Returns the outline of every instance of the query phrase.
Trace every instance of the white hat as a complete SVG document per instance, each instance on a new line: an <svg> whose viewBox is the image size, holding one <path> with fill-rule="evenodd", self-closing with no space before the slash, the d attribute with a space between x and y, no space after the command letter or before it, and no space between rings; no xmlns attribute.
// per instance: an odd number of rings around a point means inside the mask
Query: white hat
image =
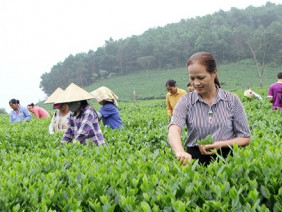
<svg viewBox="0 0 282 212"><path fill-rule="evenodd" d="M44 104L49 103L54 103L55 101L58 97L59 96L65 91L59 87L46 99L46 102L45 100Z"/></svg>
<svg viewBox="0 0 282 212"><path fill-rule="evenodd" d="M73 83L71 83L65 90L64 92L60 94L57 99L56 98L55 104L62 103L66 103L79 101L86 100L94 98L90 93Z"/></svg>

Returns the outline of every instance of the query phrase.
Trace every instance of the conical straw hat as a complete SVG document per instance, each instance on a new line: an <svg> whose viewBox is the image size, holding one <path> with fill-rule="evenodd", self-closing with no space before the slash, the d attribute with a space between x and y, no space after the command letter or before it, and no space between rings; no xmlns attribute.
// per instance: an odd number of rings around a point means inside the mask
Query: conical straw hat
<svg viewBox="0 0 282 212"><path fill-rule="evenodd" d="M74 102L79 101L86 100L94 98L90 93L73 83L71 83L65 90L63 93L62 92L55 101L55 104L62 103Z"/></svg>
<svg viewBox="0 0 282 212"><path fill-rule="evenodd" d="M54 103L55 101L58 97L59 96L61 96L59 95L65 91L59 87L46 99L47 100L43 103L45 104L50 103Z"/></svg>

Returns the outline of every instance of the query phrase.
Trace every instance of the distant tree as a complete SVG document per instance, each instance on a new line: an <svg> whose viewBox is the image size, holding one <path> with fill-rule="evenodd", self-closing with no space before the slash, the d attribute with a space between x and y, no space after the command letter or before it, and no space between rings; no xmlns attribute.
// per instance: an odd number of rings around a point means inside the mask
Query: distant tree
<svg viewBox="0 0 282 212"><path fill-rule="evenodd" d="M154 60L155 59L154 56L144 56L146 57L141 57L137 58L138 65L139 63L145 70L145 72L147 72L150 65Z"/></svg>
<svg viewBox="0 0 282 212"><path fill-rule="evenodd" d="M101 69L99 70L100 78L101 79L103 79L107 78L107 77L109 73L108 71Z"/></svg>
<svg viewBox="0 0 282 212"><path fill-rule="evenodd" d="M141 68L138 68L137 59L138 58L141 56L140 53L140 44L137 36L131 36L131 37L125 40L123 47L123 60L126 61L123 65L124 74L126 74L138 71Z"/></svg>
<svg viewBox="0 0 282 212"><path fill-rule="evenodd" d="M6 110L4 108L0 108L0 114L7 114Z"/></svg>
<svg viewBox="0 0 282 212"><path fill-rule="evenodd" d="M41 79L40 86L39 86L43 91L44 92L48 95L53 94L51 93L55 90L53 90L53 86L50 83L52 82L51 77L51 73L49 73L45 72L45 73L41 75Z"/></svg>
<svg viewBox="0 0 282 212"><path fill-rule="evenodd" d="M282 44L282 23L278 22L275 22L270 25L271 26L265 27L262 25L254 32L249 31L247 26L244 26L244 31L247 44L251 52L252 57L255 61L257 72L260 84L260 87L263 87L262 80L263 74L265 70L265 65L271 61L276 56L279 49L281 50Z"/></svg>
<svg viewBox="0 0 282 212"><path fill-rule="evenodd" d="M119 48L119 44L118 41L114 41L111 37L110 39L105 41L104 49L103 54L104 52L103 57L100 61L100 69L105 70L109 71L107 72L112 72L119 73L120 71L120 62L118 59Z"/></svg>
<svg viewBox="0 0 282 212"><path fill-rule="evenodd" d="M259 77L260 86L263 87L262 84L262 78L265 67L266 61L266 53L269 47L266 42L266 37L265 30L263 26L261 26L255 33L253 32L248 31L250 30L245 29L246 41L249 48L251 52L252 56L255 61L257 71L258 79ZM258 56L261 55L261 57Z"/></svg>
<svg viewBox="0 0 282 212"><path fill-rule="evenodd" d="M269 40L271 46L271 50L268 55L268 61L273 61L279 64L282 64L282 22L281 22L275 21L277 22L274 22L267 27L266 34L266 35L269 39Z"/></svg>

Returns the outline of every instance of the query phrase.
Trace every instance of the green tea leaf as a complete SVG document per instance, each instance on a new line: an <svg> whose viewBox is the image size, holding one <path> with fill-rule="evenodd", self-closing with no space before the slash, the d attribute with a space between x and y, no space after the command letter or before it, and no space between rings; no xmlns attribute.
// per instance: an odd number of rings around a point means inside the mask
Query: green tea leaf
<svg viewBox="0 0 282 212"><path fill-rule="evenodd" d="M214 142L211 135L208 135L208 137L207 135L205 139L196 140L198 141L196 143L200 145L204 145L213 144Z"/></svg>

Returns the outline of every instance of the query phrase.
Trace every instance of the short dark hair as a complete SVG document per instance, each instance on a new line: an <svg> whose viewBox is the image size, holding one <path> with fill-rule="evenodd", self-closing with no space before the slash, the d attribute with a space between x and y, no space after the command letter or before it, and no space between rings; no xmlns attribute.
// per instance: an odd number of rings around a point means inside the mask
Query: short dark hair
<svg viewBox="0 0 282 212"><path fill-rule="evenodd" d="M279 72L277 75L278 80L279 79L282 79L282 72Z"/></svg>
<svg viewBox="0 0 282 212"><path fill-rule="evenodd" d="M20 104L20 101L16 99L12 99L9 101L9 105L10 103L15 104Z"/></svg>
<svg viewBox="0 0 282 212"><path fill-rule="evenodd" d="M165 85L166 86L175 87L176 85L176 81L171 79L167 81Z"/></svg>
<svg viewBox="0 0 282 212"><path fill-rule="evenodd" d="M31 106L34 107L35 106L34 103L32 103L27 106Z"/></svg>
<svg viewBox="0 0 282 212"><path fill-rule="evenodd" d="M191 85L190 81L187 85L187 87L191 86Z"/></svg>

